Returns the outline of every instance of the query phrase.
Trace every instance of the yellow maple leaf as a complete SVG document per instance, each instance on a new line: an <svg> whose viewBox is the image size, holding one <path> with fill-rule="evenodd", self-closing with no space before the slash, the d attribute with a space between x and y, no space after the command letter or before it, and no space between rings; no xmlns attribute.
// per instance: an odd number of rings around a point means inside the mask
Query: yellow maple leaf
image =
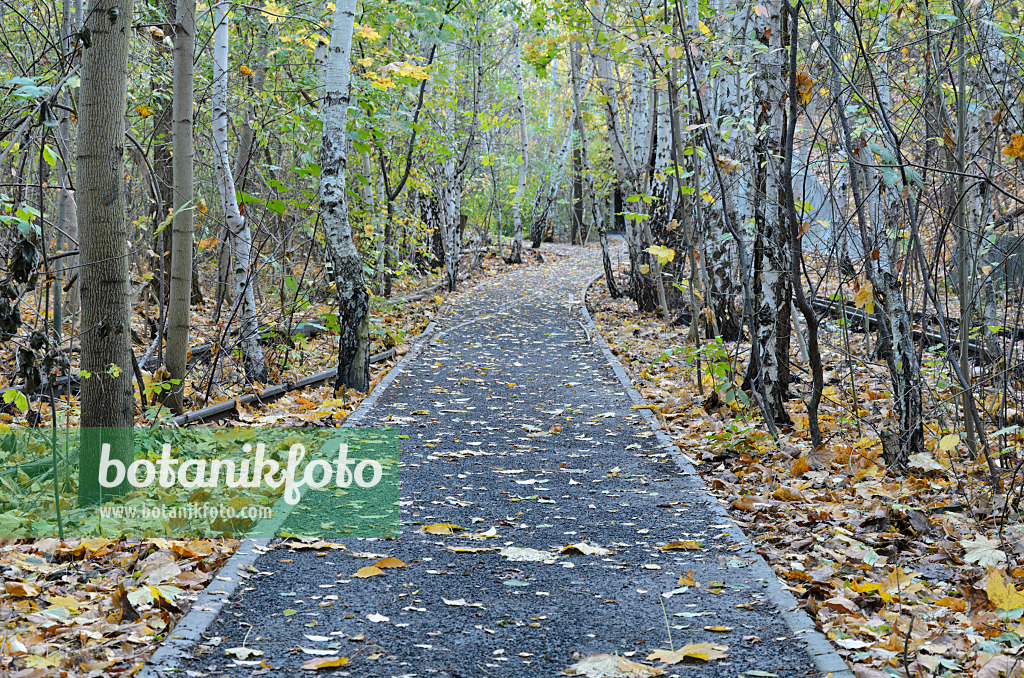
<svg viewBox="0 0 1024 678"><path fill-rule="evenodd" d="M239 66L239 71L243 74L247 76L251 76L254 72L247 66L243 64Z"/></svg>
<svg viewBox="0 0 1024 678"><path fill-rule="evenodd" d="M1011 610L1024 607L1024 594L1016 590L1011 581L1004 580L1001 570L992 569L988 575L985 589L990 601L1000 610Z"/></svg>
<svg viewBox="0 0 1024 678"><path fill-rule="evenodd" d="M154 113L153 109L149 106L145 104L140 104L135 107L136 112L140 117L145 118L151 117Z"/></svg>

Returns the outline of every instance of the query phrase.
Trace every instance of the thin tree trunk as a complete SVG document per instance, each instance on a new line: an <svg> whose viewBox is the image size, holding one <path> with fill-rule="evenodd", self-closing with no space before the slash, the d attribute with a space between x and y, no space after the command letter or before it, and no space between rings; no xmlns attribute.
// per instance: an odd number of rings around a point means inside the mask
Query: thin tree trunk
<svg viewBox="0 0 1024 678"><path fill-rule="evenodd" d="M173 130L173 244L168 316L167 344L165 362L172 382L167 405L178 414L184 410L183 396L187 369L193 265L194 189L193 160L193 67L195 36L195 0L177 0L174 34L173 88L172 124Z"/></svg>
<svg viewBox="0 0 1024 678"><path fill-rule="evenodd" d="M767 49L754 55L755 74L753 79L755 126L761 133L755 144L754 184L751 192L755 199L754 214L756 232L754 277L755 287L754 331L758 334L760 353L751 363L757 367L753 377L762 381L766 399L766 406L777 425L789 425L791 421L785 407L788 397L792 283L788 239L783 229L785 192L780 179L780 164L782 149L785 88L782 59L783 39L786 25L780 0L771 0L765 4L768 16L763 20L756 20L754 30Z"/></svg>
<svg viewBox="0 0 1024 678"><path fill-rule="evenodd" d="M259 337L259 330L253 284L254 271L251 264L251 233L246 220L239 211L233 176L231 172L227 139L228 115L227 105L229 28L229 0L217 0L215 5L214 64L214 79L210 89L213 108L213 138L218 188L220 193L234 261L234 283L236 294L235 306L239 322L239 340L244 360L247 379L252 382L267 382L268 374Z"/></svg>
<svg viewBox="0 0 1024 678"><path fill-rule="evenodd" d="M516 264L522 263L523 233L523 226L521 213L527 182L527 175L529 162L526 111L524 91L524 80L522 64L522 32L517 29L515 33L515 73L517 89L517 112L519 119L519 134L520 158L518 182L512 206L513 233L513 240L511 252L507 263Z"/></svg>
<svg viewBox="0 0 1024 678"><path fill-rule="evenodd" d="M365 392L369 390L369 321L370 301L363 276L362 258L353 241L346 189L345 135L348 109L352 102L350 64L356 0L339 0L336 5L328 57L325 67L326 81L321 109L323 126L321 150L320 214L325 230L327 247L333 261L339 306L339 362L336 388L346 387Z"/></svg>
<svg viewBox="0 0 1024 678"><path fill-rule="evenodd" d="M77 189L81 213L80 271L82 306L81 362L82 383L80 424L83 436L80 460L79 503L96 504L106 496L122 494L126 486L103 488L99 473L102 448L110 443L110 456L128 464L135 458L130 435L134 417L130 315L130 283L127 245L128 233L124 185L124 120L127 90L127 60L133 17L133 0L94 0L85 26L90 30L91 46L83 52L79 107L79 139L76 158L79 179Z"/></svg>

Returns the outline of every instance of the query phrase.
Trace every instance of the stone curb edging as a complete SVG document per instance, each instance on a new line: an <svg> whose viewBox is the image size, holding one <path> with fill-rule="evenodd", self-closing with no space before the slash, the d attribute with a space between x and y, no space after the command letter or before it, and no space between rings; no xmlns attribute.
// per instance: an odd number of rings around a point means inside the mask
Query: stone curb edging
<svg viewBox="0 0 1024 678"><path fill-rule="evenodd" d="M807 651L821 675L833 678L855 678L855 674L835 650L828 638L817 629L813 621L789 591L785 590L771 566L754 550L751 542L735 523L722 503L706 492L707 504L712 511L727 520L730 525L729 531L738 543L748 544L769 575L767 597L777 607L784 622L792 632L795 639L804 643ZM635 405L644 405L648 404L634 387L630 378L607 344L593 320L587 306L586 296L592 284L604 276L602 271L586 282L580 292L581 312L585 324L593 334L593 343L599 346L607 361ZM682 473L689 475L699 475L689 459L663 430L655 415L648 409L637 409L654 433L659 446L670 453Z"/></svg>
<svg viewBox="0 0 1024 678"><path fill-rule="evenodd" d="M180 664L192 648L201 642L202 636L220 613L228 598L234 594L243 580L238 573L250 567L274 540L266 538L244 540L238 550L228 559L215 576L214 580L203 590L189 611L179 621L137 674L137 678L164 678L181 675L186 668ZM432 320L418 337L416 342L388 372L377 385L373 391L347 419L342 426L355 426L372 408L397 377L406 364L417 356L432 339L438 325Z"/></svg>

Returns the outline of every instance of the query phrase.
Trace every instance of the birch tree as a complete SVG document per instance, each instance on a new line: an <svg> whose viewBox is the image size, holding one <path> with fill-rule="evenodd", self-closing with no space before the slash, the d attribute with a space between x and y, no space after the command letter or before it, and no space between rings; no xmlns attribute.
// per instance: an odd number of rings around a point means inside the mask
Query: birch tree
<svg viewBox="0 0 1024 678"><path fill-rule="evenodd" d="M730 201L737 211L736 217L741 225L746 220L749 202L745 183L742 179L744 169L751 171L744 149L745 128L742 124L745 94L748 90L748 72L744 66L744 56L749 51L746 45L746 30L751 14L747 3L728 0L724 5L719 29L727 32L726 40L733 63L722 63L717 85L716 108L713 114L721 152L718 158L724 191L710 169L706 168L701 182L708 185L714 201L707 206L704 235L704 262L708 280L708 301L719 332L725 340L738 340L742 334L740 303L741 288L736 271L737 248L747 245L732 238L727 223L726 205ZM696 2L691 2L687 17L691 34L700 35ZM695 66L698 70L697 82L706 82L707 72L703 59L698 59Z"/></svg>
<svg viewBox="0 0 1024 678"><path fill-rule="evenodd" d="M756 332L759 352L751 361L753 381L763 390L766 414L779 424L788 425L791 421L784 405L788 397L792 286L789 246L785 231L784 188L780 179L780 168L785 110L785 81L783 75L783 41L787 31L781 0L770 0L761 5L764 9L752 22L755 35L760 44L751 57L754 67L752 84L755 124L758 136L755 142L752 177L753 213L755 225L754 264L754 310L752 331Z"/></svg>
<svg viewBox="0 0 1024 678"><path fill-rule="evenodd" d="M321 155L320 214L326 237L327 248L333 261L339 309L339 343L337 387L349 387L364 392L369 390L369 320L370 302L363 275L362 259L353 239L346 190L346 130L348 109L353 102L351 91L351 56L356 0L339 0L336 5L327 60L325 65L326 85L321 103L322 129Z"/></svg>
<svg viewBox="0 0 1024 678"><path fill-rule="evenodd" d="M514 65L517 93L517 112L519 119L519 137L520 157L518 181L512 207L513 230L514 230L512 249L508 259L508 263L517 264L522 263L523 229L521 210L526 188L528 167L528 146L526 108L524 92L524 82L522 62L522 32L518 28L514 34Z"/></svg>
<svg viewBox="0 0 1024 678"><path fill-rule="evenodd" d="M234 311L239 321L239 342L243 356L247 380L253 382L267 382L268 374L259 337L259 328L252 282L254 274L251 258L252 240L250 228L239 210L229 154L227 137L228 119L227 95L228 91L229 0L217 0L214 6L214 76L211 88L211 97L213 112L213 150L219 191L222 203L227 231L231 245L234 266L233 279L236 295Z"/></svg>

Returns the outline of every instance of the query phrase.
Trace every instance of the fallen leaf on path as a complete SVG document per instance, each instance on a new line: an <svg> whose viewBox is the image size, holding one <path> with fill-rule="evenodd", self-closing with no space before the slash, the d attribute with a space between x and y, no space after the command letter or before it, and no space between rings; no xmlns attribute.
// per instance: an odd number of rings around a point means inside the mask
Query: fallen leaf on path
<svg viewBox="0 0 1024 678"><path fill-rule="evenodd" d="M678 583L679 586L699 586L698 582L694 578L694 570L688 570L686 574L680 576Z"/></svg>
<svg viewBox="0 0 1024 678"><path fill-rule="evenodd" d="M389 557L377 561L372 567L383 569L398 568L404 568L408 565L398 558Z"/></svg>
<svg viewBox="0 0 1024 678"><path fill-rule="evenodd" d="M349 661L346 657L340 656L336 657L312 659L306 662L301 665L301 669L314 671L323 669L336 668L346 665Z"/></svg>
<svg viewBox="0 0 1024 678"><path fill-rule="evenodd" d="M390 618L387 616L376 613L371 613L366 616L366 619L372 623L376 623L387 622Z"/></svg>
<svg viewBox="0 0 1024 678"><path fill-rule="evenodd" d="M460 526L452 524L442 523L437 524L433 524L422 528L425 533L438 535L453 534L455 530L463 529Z"/></svg>
<svg viewBox="0 0 1024 678"><path fill-rule="evenodd" d="M648 661L660 661L668 665L678 664L689 658L705 661L717 660L728 656L726 652L728 646L710 643L690 643L675 651L661 649L653 651L647 658Z"/></svg>
<svg viewBox="0 0 1024 678"><path fill-rule="evenodd" d="M663 551L679 549L692 550L700 550L700 546L698 542L694 540L677 540L668 543L661 547Z"/></svg>
<svg viewBox="0 0 1024 678"><path fill-rule="evenodd" d="M467 601L463 598L453 600L442 598L443 602L447 605L455 607L474 607L482 609L485 609L482 604L478 603L471 603Z"/></svg>
<svg viewBox="0 0 1024 678"><path fill-rule="evenodd" d="M376 566L366 566L361 568L351 576L358 578L367 578L384 574L383 570Z"/></svg>
<svg viewBox="0 0 1024 678"><path fill-rule="evenodd" d="M240 647L236 647L225 649L226 654L235 656L237 659L244 660L251 656L261 656L264 654L262 650L241 646Z"/></svg>
<svg viewBox="0 0 1024 678"><path fill-rule="evenodd" d="M338 654L338 650L334 649L326 649L314 648L300 647L301 652L308 655L321 656L333 656Z"/></svg>
<svg viewBox="0 0 1024 678"><path fill-rule="evenodd" d="M584 555L598 555L602 556L611 554L612 550L605 548L591 545L584 542L573 544L567 546L562 549L562 553L568 553Z"/></svg>
<svg viewBox="0 0 1024 678"><path fill-rule="evenodd" d="M552 562L558 558L557 554L541 551L536 549L520 547L507 547L499 550L499 554L513 561L526 562L534 561L541 562Z"/></svg>
<svg viewBox="0 0 1024 678"><path fill-rule="evenodd" d="M664 671L657 668L635 662L615 654L595 654L585 658L562 671L563 675L576 676L584 676L588 678L645 678L663 675Z"/></svg>

